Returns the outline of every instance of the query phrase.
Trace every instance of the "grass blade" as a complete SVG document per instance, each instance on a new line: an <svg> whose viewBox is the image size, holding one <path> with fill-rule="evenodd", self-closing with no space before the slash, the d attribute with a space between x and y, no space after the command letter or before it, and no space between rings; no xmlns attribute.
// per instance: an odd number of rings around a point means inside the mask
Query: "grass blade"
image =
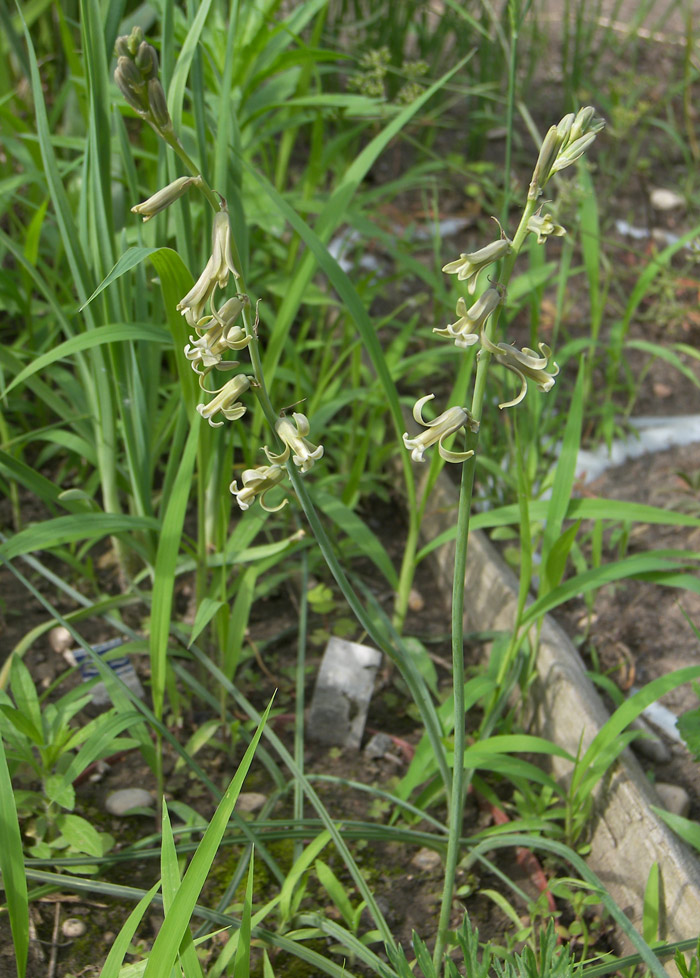
<svg viewBox="0 0 700 978"><path fill-rule="evenodd" d="M14 793L3 745L0 738L0 870L7 903L16 958L17 978L24 978L27 964L29 939L28 897L22 843L14 799Z"/></svg>

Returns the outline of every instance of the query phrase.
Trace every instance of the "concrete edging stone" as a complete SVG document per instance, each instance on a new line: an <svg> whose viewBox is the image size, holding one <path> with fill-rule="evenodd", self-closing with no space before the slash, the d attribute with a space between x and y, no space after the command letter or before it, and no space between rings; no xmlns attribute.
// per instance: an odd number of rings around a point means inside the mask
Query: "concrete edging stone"
<svg viewBox="0 0 700 978"><path fill-rule="evenodd" d="M628 749L598 789L588 863L635 926L640 929L645 888L652 864L658 862L665 905L660 931L665 941L677 941L697 936L700 931L700 862L652 811L650 806L662 804L632 753ZM565 632L547 614L541 632L537 664L538 678L534 684L533 731L576 755L580 742L584 750L610 715L586 674L580 656ZM512 627L518 594L518 581L483 533L475 531L470 534L465 593L465 627L472 631L501 630ZM458 491L443 472L433 492L421 531L429 541L455 524ZM455 543L449 543L434 551L440 584L451 590ZM572 772L563 759L553 758L554 776L564 778Z"/></svg>

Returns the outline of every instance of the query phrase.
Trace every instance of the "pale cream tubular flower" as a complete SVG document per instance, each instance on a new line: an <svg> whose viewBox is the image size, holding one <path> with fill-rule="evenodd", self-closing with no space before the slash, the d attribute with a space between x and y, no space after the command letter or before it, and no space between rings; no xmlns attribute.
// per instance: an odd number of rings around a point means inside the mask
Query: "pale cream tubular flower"
<svg viewBox="0 0 700 978"><path fill-rule="evenodd" d="M183 196L192 186L201 186L202 182L201 175L193 177L184 176L176 179L147 199L131 208L132 212L141 215L144 222L149 220L164 210L176 200Z"/></svg>
<svg viewBox="0 0 700 978"><path fill-rule="evenodd" d="M494 344L482 330L481 340L482 348L493 355L496 361L518 376L521 381L521 389L517 397L510 401L498 404L500 409L514 406L521 402L527 393L527 379L532 380L542 392L547 392L554 386L555 378L559 372L559 366L553 361L550 365L551 350L545 343L539 343L538 347L542 355L538 356L533 350L524 347L521 351L509 344L503 343ZM553 373L546 373L549 365L552 369Z"/></svg>
<svg viewBox="0 0 700 978"><path fill-rule="evenodd" d="M231 233L228 212L225 206L214 217L212 236L212 253L199 278L192 288L176 307L185 317L188 324L194 328L203 317L205 304L212 296L216 287L225 288L230 274L237 278L241 277L233 264L231 248Z"/></svg>
<svg viewBox="0 0 700 978"><path fill-rule="evenodd" d="M505 236L498 240L494 241L473 253L462 253L458 259L443 266L442 271L448 274L456 274L459 281L467 281L468 293L473 294L476 288L478 276L481 270L504 257L510 252L512 242Z"/></svg>
<svg viewBox="0 0 700 978"><path fill-rule="evenodd" d="M217 391L208 393L214 393L214 398L207 404L197 404L197 410L201 417L207 420L212 427L222 426L225 422L212 420L213 416L219 412L228 420L232 421L240 418L246 413L246 407L238 401L240 395L250 388L250 380L246 375L238 374Z"/></svg>
<svg viewBox="0 0 700 978"><path fill-rule="evenodd" d="M565 236L567 232L563 226L556 224L550 214L542 215L533 215L529 220L527 224L527 230L536 235L538 244L542 244L546 242L547 238L551 236Z"/></svg>
<svg viewBox="0 0 700 978"><path fill-rule="evenodd" d="M279 454L271 453L266 446L265 451L269 460L273 463L283 463L287 461L291 454L293 462L303 473L311 469L315 461L321 458L324 453L323 446L314 446L307 438L310 431L310 425L306 416L300 413L293 413L293 421L285 417L279 419L274 426L278 436L285 445L284 451Z"/></svg>
<svg viewBox="0 0 700 978"><path fill-rule="evenodd" d="M433 399L434 394L428 394L418 400L413 407L413 418L427 429L411 439L406 431L403 435L404 446L411 451L411 460L423 463L425 450L437 443L440 456L446 461L454 463L462 462L474 455L474 451L458 452L451 451L444 446L444 440L465 426L472 432L478 431L479 425L466 409L456 406L450 408L432 421L425 421L422 414L423 405Z"/></svg>
<svg viewBox="0 0 700 978"><path fill-rule="evenodd" d="M247 510L255 500L259 496L261 508L269 512L279 511L287 502L286 497L278 505L272 507L265 504L265 497L268 491L278 485L286 474L284 468L276 463L269 466L260 466L253 469L245 469L240 477L242 485L239 490L237 480L232 481L230 485L230 492L236 496L238 504L241 510Z"/></svg>
<svg viewBox="0 0 700 978"><path fill-rule="evenodd" d="M250 303L247 295L238 295L227 300L219 311L211 302L212 316L202 318L195 327L198 338L190 336L190 343L184 347L185 356L191 363L193 370L200 375L207 373L212 369L227 370L236 366L236 362L222 362L222 357L228 350L241 350L249 345L251 338L242 327L234 324L242 310Z"/></svg>
<svg viewBox="0 0 700 978"><path fill-rule="evenodd" d="M469 309L463 297L459 297L456 308L456 312L459 318L455 323L449 324L444 329L434 328L433 332L437 334L454 340L456 346L460 348L468 348L479 342L479 332L488 318L495 310L502 300L503 294L496 288L489 288L483 294Z"/></svg>

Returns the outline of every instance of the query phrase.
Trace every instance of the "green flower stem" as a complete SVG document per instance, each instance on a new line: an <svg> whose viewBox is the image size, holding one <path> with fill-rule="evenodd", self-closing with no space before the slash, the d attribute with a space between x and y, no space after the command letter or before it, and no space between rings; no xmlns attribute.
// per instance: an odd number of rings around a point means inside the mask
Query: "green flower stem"
<svg viewBox="0 0 700 978"><path fill-rule="evenodd" d="M460 839L466 790L463 760L465 744L464 665L463 631L464 627L464 597L469 528L476 458L476 454L463 464L458 507L457 532L453 580L451 625L452 631L452 658L454 701L454 753L449 810L449 830L442 898L433 962L436 973L440 972L450 919L456 870L459 859ZM511 276L516 259L527 235L527 224L537 205L535 201L528 200L513 240L512 250L504 261L502 272L496 281L505 287ZM481 421L488 368L491 357L482 347L478 360L471 411L472 418ZM498 325L500 304L487 323L486 334L491 340ZM467 434L467 448L476 451L478 447L478 432Z"/></svg>

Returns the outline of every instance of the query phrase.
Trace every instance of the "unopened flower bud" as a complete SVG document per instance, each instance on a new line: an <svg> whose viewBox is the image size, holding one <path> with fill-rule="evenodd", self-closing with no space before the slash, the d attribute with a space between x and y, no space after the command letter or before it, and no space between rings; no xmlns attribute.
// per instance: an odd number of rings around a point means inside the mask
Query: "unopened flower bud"
<svg viewBox="0 0 700 978"><path fill-rule="evenodd" d="M128 48L132 57L135 57L139 47L144 38L143 31L140 26L136 25L132 29L131 33L126 38Z"/></svg>
<svg viewBox="0 0 700 978"><path fill-rule="evenodd" d="M165 95L161 83L157 77L149 78L148 85L148 104L153 122L157 128L164 130L172 127L172 124L168 109Z"/></svg>
<svg viewBox="0 0 700 978"><path fill-rule="evenodd" d="M144 40L140 45L134 60L136 66L144 78L148 79L153 75L157 75L158 71L158 57L154 48Z"/></svg>
<svg viewBox="0 0 700 978"><path fill-rule="evenodd" d="M145 89L145 84L138 70L132 60L125 56L120 56L118 61L114 76L115 81L126 101L140 114L145 114L149 111Z"/></svg>
<svg viewBox="0 0 700 978"><path fill-rule="evenodd" d="M115 44L114 53L117 58L122 57L130 57L131 53L128 44L128 36L124 35L117 38Z"/></svg>
<svg viewBox="0 0 700 978"><path fill-rule="evenodd" d="M592 124L595 116L595 109L591 106L587 106L580 109L576 116L570 131L568 143L572 143L586 133L592 128ZM598 131L600 126L594 131Z"/></svg>
<svg viewBox="0 0 700 978"><path fill-rule="evenodd" d="M188 191L191 186L199 186L203 183L200 175L193 177L183 176L175 180L143 202L132 207L131 211L142 216L144 223L162 211Z"/></svg>

